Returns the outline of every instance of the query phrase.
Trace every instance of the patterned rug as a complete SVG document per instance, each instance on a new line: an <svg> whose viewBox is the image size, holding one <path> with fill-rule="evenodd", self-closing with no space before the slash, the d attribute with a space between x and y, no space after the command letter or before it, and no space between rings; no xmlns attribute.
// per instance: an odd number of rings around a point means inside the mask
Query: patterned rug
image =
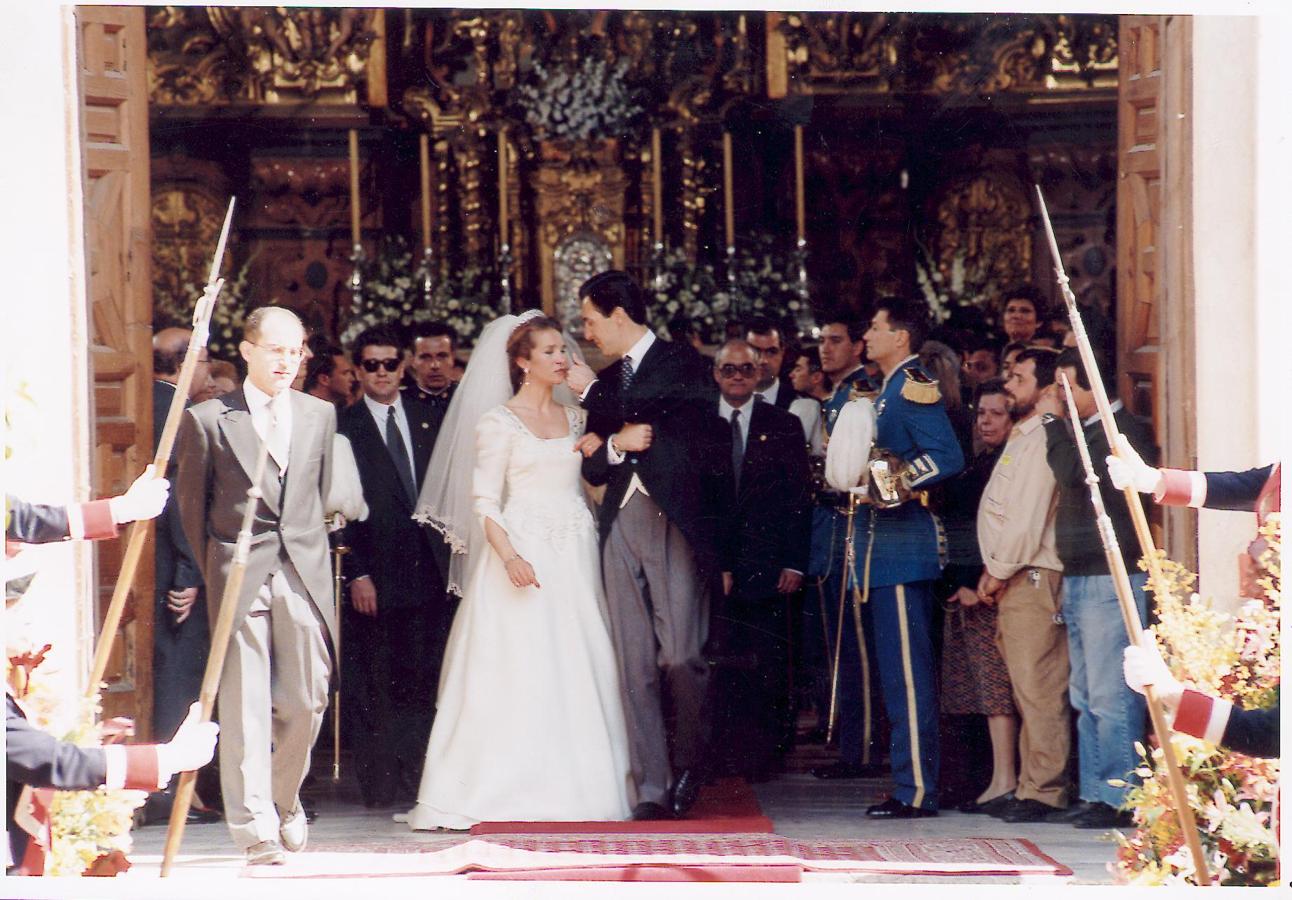
<svg viewBox="0 0 1292 900"><path fill-rule="evenodd" d="M794 866L805 872L851 872L893 875L1071 875L1072 871L1040 851L1033 842L1021 839L977 838L798 841L767 834L686 835L494 835L487 838L471 838L450 847L440 843L419 848L415 843L388 844L386 853L373 853L378 848L330 845L312 846L310 852L292 855L286 867L248 867L245 876L263 878L368 877L386 875L452 875L476 872L510 873L521 878L559 878L562 872L574 875L598 869L615 870L614 880L637 880L623 876L640 868L695 867L717 871L727 867L755 866L783 874ZM361 864L355 858L356 850L365 853Z"/></svg>
<svg viewBox="0 0 1292 900"><path fill-rule="evenodd" d="M755 794L746 781L740 778L724 778L703 787L693 808L685 818L674 820L607 822L481 822L470 829L471 836L531 834L621 834L772 833L773 822L764 815Z"/></svg>

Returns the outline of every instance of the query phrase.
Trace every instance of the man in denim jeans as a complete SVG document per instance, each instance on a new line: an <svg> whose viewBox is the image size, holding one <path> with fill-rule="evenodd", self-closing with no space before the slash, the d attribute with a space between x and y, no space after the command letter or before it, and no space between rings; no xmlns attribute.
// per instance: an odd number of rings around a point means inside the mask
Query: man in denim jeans
<svg viewBox="0 0 1292 900"><path fill-rule="evenodd" d="M1079 828L1101 829L1130 826L1131 812L1119 810L1127 788L1111 787L1109 779L1131 780L1138 761L1133 742L1143 739L1146 714L1145 702L1125 684L1118 665L1128 641L1113 580L1109 572L1072 426L1066 419L1066 400L1047 399L1038 404L1046 424L1047 459L1060 489L1056 525L1057 548L1064 567L1063 616L1067 624L1070 662L1069 696L1078 714L1079 802L1046 821L1067 821ZM1057 359L1059 370L1067 375L1102 493L1132 584L1142 626L1146 617L1145 573L1138 571L1139 545L1126 503L1108 479L1105 458L1110 453L1088 377L1076 348L1069 348ZM1157 453L1150 423L1127 412L1117 400L1111 403L1117 427L1142 457L1156 465Z"/></svg>

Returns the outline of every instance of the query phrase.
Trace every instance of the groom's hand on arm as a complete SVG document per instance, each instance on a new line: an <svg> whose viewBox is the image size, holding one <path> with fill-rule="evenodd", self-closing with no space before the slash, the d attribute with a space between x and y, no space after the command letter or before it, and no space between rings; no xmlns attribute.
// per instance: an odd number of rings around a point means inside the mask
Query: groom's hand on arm
<svg viewBox="0 0 1292 900"><path fill-rule="evenodd" d="M350 583L350 599L355 611L364 615L376 617L377 611L377 594L372 579L367 576L361 576Z"/></svg>
<svg viewBox="0 0 1292 900"><path fill-rule="evenodd" d="M650 446L653 439L653 430L651 425L644 423L628 423L623 426L612 438L615 451L620 454L646 451Z"/></svg>

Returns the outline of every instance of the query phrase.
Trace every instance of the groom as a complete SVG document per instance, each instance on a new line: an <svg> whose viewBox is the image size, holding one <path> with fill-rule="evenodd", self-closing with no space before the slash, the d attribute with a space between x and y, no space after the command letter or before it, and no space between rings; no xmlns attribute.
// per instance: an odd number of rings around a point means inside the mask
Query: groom
<svg viewBox="0 0 1292 900"><path fill-rule="evenodd" d="M583 462L583 476L594 486L607 485L600 514L604 576L612 635L619 662L632 769L638 797L634 820L683 816L696 799L702 779L709 669L701 653L707 636L711 585L719 571L727 582L733 564L730 513L733 502L730 433L715 411L713 383L704 365L682 346L657 339L646 324L645 294L628 273L613 270L596 275L579 288L585 336L608 357L620 357L596 376L583 363L572 366L568 381L588 412L588 430L606 439L603 446ZM671 739L665 724L666 709L674 720Z"/></svg>

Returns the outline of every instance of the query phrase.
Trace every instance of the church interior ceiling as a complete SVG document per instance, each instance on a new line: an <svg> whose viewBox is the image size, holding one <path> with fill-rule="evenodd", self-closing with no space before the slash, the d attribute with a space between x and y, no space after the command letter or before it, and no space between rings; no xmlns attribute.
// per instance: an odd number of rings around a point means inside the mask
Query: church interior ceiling
<svg viewBox="0 0 1292 900"><path fill-rule="evenodd" d="M856 309L890 292L934 294L934 304L991 306L1000 290L1019 281L1053 284L1030 195L1034 182L1045 190L1072 283L1082 303L1110 314L1115 282L1116 16L737 12L247 8L185 6L147 8L155 279L158 315L183 319L229 193L239 197L234 259L240 303L279 302L301 311L317 327L339 336L364 303L444 310L544 306L559 313L578 279L609 264L628 268L660 292L722 293L729 313L753 310L756 296L783 314L785 297L805 298L814 310Z"/></svg>

